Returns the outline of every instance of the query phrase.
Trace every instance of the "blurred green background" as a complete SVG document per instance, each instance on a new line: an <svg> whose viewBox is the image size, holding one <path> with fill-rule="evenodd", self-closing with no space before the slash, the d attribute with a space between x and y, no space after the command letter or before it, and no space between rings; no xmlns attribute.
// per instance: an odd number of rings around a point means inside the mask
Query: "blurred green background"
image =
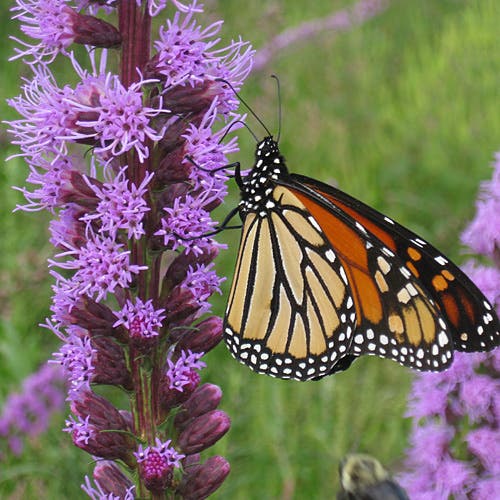
<svg viewBox="0 0 500 500"><path fill-rule="evenodd" d="M405 0L389 2L389 8L371 21L340 34L325 33L282 51L262 71L251 74L242 92L271 130L277 129L277 98L272 73L279 75L282 87L283 121L281 147L292 171L332 182L416 231L460 263L464 258L458 236L474 213L474 202L480 180L490 178L490 161L500 142L499 84L500 66L500 3L496 0ZM228 457L233 470L214 499L321 499L334 497L338 485L337 468L339 459L348 452L359 451L373 454L394 471L404 455L410 422L403 416L412 373L392 362L373 358L358 360L347 372L311 383L279 381L255 374L231 358L223 344L208 356L203 379L220 385L224 392L222 407L233 419L231 431L210 451ZM0 402L57 349L57 341L38 325L48 313L50 286L45 263L52 250L47 243L47 215L11 211L23 198L9 187L22 184L28 171L22 161L15 158L0 168L1 196L0 280ZM28 444L23 454L0 463L0 497L16 499L47 498L87 498L79 488L84 475L92 473L90 457L74 448L66 435L60 432L65 417L55 418L48 433ZM223 41L240 34L258 49L285 29L356 3L348 0L255 0L248 2L206 0L204 23L224 18ZM13 47L6 34L14 34L17 26L8 19L9 2L2 2L0 106L2 120L15 118L3 98L17 95L20 78L26 71L19 62L7 63ZM228 231L220 237L231 246L218 261L219 273L231 276L239 234ZM240 131L241 152L230 159L251 167L254 143L248 132ZM8 142L4 127L0 130L1 158L17 152ZM220 219L238 201L234 189L227 203L217 212ZM222 297L214 297L214 310L222 315L229 279ZM260 134L259 126L253 122L252 128Z"/></svg>

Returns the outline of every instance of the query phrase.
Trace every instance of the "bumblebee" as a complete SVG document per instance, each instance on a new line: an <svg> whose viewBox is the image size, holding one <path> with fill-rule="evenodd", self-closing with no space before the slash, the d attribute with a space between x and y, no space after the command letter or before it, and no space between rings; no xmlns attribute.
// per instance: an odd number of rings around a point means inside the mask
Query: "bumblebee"
<svg viewBox="0 0 500 500"><path fill-rule="evenodd" d="M337 500L409 500L408 496L402 487L397 484L390 476L387 470L381 465L379 461L369 455L359 454L352 454L345 457L341 462L339 468L341 490L337 495Z"/></svg>

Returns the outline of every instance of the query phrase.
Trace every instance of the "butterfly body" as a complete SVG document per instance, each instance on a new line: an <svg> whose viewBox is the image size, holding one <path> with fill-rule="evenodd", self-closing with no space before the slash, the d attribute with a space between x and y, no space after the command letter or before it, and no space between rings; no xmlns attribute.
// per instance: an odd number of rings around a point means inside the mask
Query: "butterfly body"
<svg viewBox="0 0 500 500"><path fill-rule="evenodd" d="M451 364L454 349L467 351L488 350L499 344L498 320L490 305L475 286L460 270L428 243L390 219L339 190L310 178L289 173L277 143L269 136L257 145L255 165L247 176L235 175L242 195L239 210L243 227L237 264L225 318L224 333L226 342L234 357L257 372L277 377L301 380L317 379L348 367L361 354L382 356L419 370L443 370Z"/></svg>

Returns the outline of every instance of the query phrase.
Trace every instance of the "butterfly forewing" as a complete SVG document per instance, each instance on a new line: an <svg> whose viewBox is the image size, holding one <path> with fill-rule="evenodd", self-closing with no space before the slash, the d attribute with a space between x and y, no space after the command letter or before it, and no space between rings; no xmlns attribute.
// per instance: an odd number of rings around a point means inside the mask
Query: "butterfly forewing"
<svg viewBox="0 0 500 500"><path fill-rule="evenodd" d="M273 206L262 216L251 213L245 218L237 266L230 294L225 324L225 338L233 355L256 371L278 377L302 380L321 377L330 372L341 357L348 352L355 323L354 301L350 295L346 274L322 231L291 191L276 185L271 196Z"/></svg>

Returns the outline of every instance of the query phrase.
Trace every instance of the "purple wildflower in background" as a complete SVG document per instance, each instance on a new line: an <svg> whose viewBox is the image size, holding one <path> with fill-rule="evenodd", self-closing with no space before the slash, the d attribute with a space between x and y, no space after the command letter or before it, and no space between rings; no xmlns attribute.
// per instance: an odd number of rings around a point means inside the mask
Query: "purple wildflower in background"
<svg viewBox="0 0 500 500"><path fill-rule="evenodd" d="M5 401L0 418L0 462L5 454L10 453L18 454L22 452L25 440L31 441L46 430L50 423L51 416L64 408L64 374L60 367L45 363L40 369L25 379L20 392L10 394Z"/></svg>
<svg viewBox="0 0 500 500"><path fill-rule="evenodd" d="M218 406L223 394L217 386L200 383L204 354L222 339L222 320L209 314L209 297L220 290L221 278L216 275L212 262L222 247L209 234L217 227L210 214L225 198L228 174L219 168L228 164L227 155L238 150L235 138L225 139L226 133L241 126L236 95L220 78L239 89L251 68L253 50L242 39L221 45L222 20L203 27L198 18L203 7L195 1L157 0L18 0L12 10L26 39L18 40L17 55L27 62L34 76L24 79L20 95L8 101L21 117L8 125L28 169L27 185L18 188L28 201L21 210L51 212L50 239L56 250L48 265L55 280L50 316L43 325L63 341L52 363L64 367L71 411L65 428L75 444L95 459L93 482L87 477L82 488L92 498L121 498L178 496L191 499L207 497L220 486L230 470L224 457L201 458L200 453L218 441L229 430L230 419ZM119 409L94 390L103 383L130 397L130 407ZM74 84L59 83L50 68L56 58L64 60L75 73ZM118 75L108 65L107 48L121 51ZM164 12L169 16L153 41L152 17ZM117 12L117 27L94 16ZM73 52L74 43L85 45L85 51ZM5 418L2 429L8 432L11 419Z"/></svg>
<svg viewBox="0 0 500 500"><path fill-rule="evenodd" d="M439 500L450 497L478 500L500 498L500 377L500 348L488 353L456 353L454 361L449 370L439 373L421 373L415 379L409 401L407 415L415 419L406 461L406 471L398 478L413 500ZM500 310L500 153L496 153L493 177L491 181L483 183L475 217L462 236L462 241L473 250L490 258L494 264L490 267L470 261L464 266L471 277L489 300Z"/></svg>

